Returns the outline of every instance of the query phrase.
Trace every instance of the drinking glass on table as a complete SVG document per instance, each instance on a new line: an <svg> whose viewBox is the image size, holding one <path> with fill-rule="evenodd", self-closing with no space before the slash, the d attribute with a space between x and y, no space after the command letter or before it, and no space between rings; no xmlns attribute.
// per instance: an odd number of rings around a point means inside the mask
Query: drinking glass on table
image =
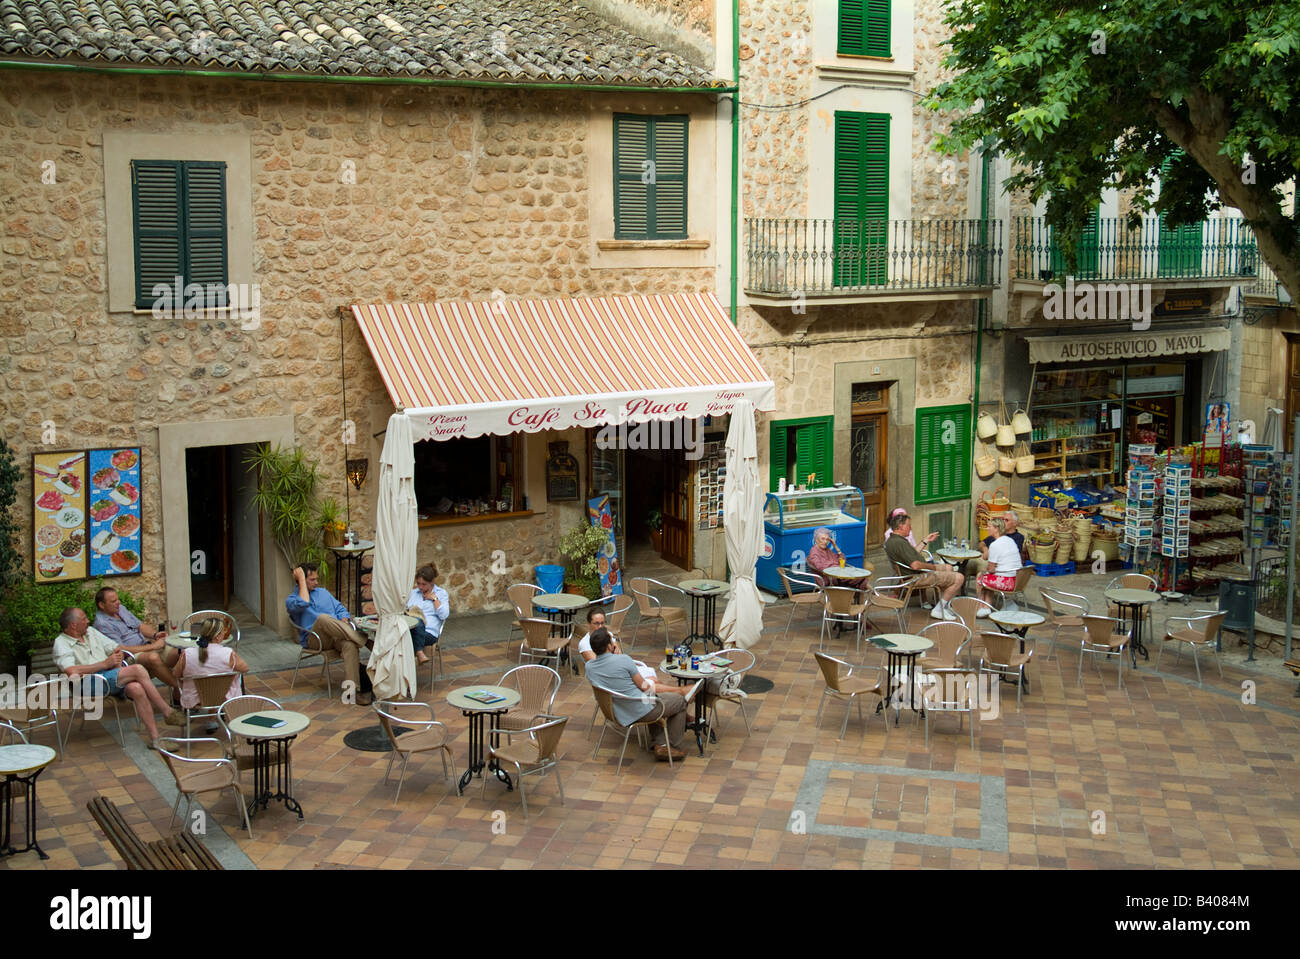
<svg viewBox="0 0 1300 959"><path fill-rule="evenodd" d="M665 660L671 668L673 664L674 654L674 647L671 645L666 645L665 650Z"/></svg>

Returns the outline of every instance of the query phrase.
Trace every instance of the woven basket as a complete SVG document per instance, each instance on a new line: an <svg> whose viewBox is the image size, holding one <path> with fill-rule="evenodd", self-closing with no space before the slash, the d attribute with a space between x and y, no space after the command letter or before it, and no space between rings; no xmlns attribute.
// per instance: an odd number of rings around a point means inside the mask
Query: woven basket
<svg viewBox="0 0 1300 959"><path fill-rule="evenodd" d="M1119 541L1115 536L1099 532L1094 535L1092 545L1093 551L1100 551L1108 562L1118 560L1119 556Z"/></svg>
<svg viewBox="0 0 1300 959"><path fill-rule="evenodd" d="M974 462L974 466L977 476L982 479L987 479L993 476L997 471L997 458L987 452L975 458Z"/></svg>
<svg viewBox="0 0 1300 959"><path fill-rule="evenodd" d="M1071 557L1072 544L1070 542L1058 543L1055 553L1055 563L1058 565L1068 563Z"/></svg>
<svg viewBox="0 0 1300 959"><path fill-rule="evenodd" d="M998 471L1006 475L1015 475L1017 461L1015 457L1003 454L998 457Z"/></svg>
<svg viewBox="0 0 1300 959"><path fill-rule="evenodd" d="M1016 465L1016 472L1020 475L1025 475L1034 471L1037 466L1035 457L1032 453L1027 443L1022 442L1019 445L1017 450Z"/></svg>
<svg viewBox="0 0 1300 959"><path fill-rule="evenodd" d="M987 442L993 439L997 433L998 426L996 421L992 415L988 413L981 413L977 420L977 436L983 441Z"/></svg>
<svg viewBox="0 0 1300 959"><path fill-rule="evenodd" d="M1056 549L1055 539L1048 542L1039 542L1035 540L1031 540L1028 546L1029 555L1032 562L1037 565L1051 565Z"/></svg>
<svg viewBox="0 0 1300 959"><path fill-rule="evenodd" d="M1049 507L1038 506L1033 508L1032 516L1034 520L1040 523L1051 523L1056 521L1056 514L1055 510Z"/></svg>
<svg viewBox="0 0 1300 959"><path fill-rule="evenodd" d="M1076 562L1088 560L1093 537L1091 532L1087 532L1076 538L1073 549L1073 557Z"/></svg>

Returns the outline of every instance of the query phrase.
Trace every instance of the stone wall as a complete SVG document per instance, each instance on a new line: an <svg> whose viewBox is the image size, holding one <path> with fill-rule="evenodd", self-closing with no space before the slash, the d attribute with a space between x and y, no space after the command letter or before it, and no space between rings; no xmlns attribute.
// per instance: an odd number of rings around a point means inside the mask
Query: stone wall
<svg viewBox="0 0 1300 959"><path fill-rule="evenodd" d="M971 213L969 202L971 178L978 184L980 173L978 162L972 166L969 152L956 155L940 154L934 148L938 135L951 127L948 115L925 109L921 102L935 86L952 76L952 71L942 67L941 62L947 50L943 43L950 31L944 24L944 4L935 0L916 0L914 19L915 72L913 86L916 96L913 120L913 217L918 218L943 218L964 219L978 216L978 206Z"/></svg>
<svg viewBox="0 0 1300 959"><path fill-rule="evenodd" d="M344 500L339 308L354 303L488 298L497 289L512 298L630 293L648 286L659 292L712 290L712 269L596 270L590 266L588 190L588 156L589 102L586 94L162 78L57 76L10 72L0 94L0 208L0 370L7 387L0 399L0 429L24 465L34 450L137 444L143 447L144 575L122 579L122 586L150 597L161 592L163 535L160 523L157 428L159 424L293 414L297 442L321 462L322 493ZM130 189L127 183L104 183L103 134L108 131L201 135L215 127L245 138L252 161L253 274L261 293L260 324L248 331L217 315L183 321L107 311L105 191ZM370 455L372 480L353 501L353 526L363 535L371 534L380 440L371 440L393 409L360 334L344 320L348 408L359 441L351 455ZM486 542L490 534L466 528L421 536L433 553ZM521 522L490 535L534 543L554 535L554 517ZM484 600L479 581L457 601ZM30 509L23 506L24 550L30 542ZM54 161L54 183L41 182L46 160ZM30 503L30 482L23 482L19 503Z"/></svg>

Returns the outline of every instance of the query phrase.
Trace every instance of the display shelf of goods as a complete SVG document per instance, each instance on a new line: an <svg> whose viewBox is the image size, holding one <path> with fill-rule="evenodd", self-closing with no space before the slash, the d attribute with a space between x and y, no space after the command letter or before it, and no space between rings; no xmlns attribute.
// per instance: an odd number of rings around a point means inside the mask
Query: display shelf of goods
<svg viewBox="0 0 1300 959"><path fill-rule="evenodd" d="M1031 446L1035 459L1034 474L1045 474L1039 477L1067 479L1092 476L1114 476L1114 433L1104 433L1062 437L1032 441ZM1055 471L1061 475L1046 476L1047 471Z"/></svg>

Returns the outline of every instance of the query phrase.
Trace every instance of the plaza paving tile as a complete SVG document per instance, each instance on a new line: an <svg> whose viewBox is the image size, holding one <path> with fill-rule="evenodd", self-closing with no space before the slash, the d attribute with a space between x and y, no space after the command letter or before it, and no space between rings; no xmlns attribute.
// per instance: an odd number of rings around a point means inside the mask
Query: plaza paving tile
<svg viewBox="0 0 1300 959"><path fill-rule="evenodd" d="M823 686L813 657L818 631L797 622L786 640L780 627L765 632L755 673L773 681L773 690L748 698L751 734L728 704L718 742L671 769L631 743L621 774L615 773L619 744L609 736L593 760L592 698L586 682L567 671L554 711L572 717L562 746L563 806L551 776L527 781L530 818L525 822L518 796L491 779L483 797L477 780L459 797L436 756L413 758L399 802L394 802L395 782L382 784L387 755L352 750L342 740L349 731L374 724L370 710L327 700L318 670L305 670L290 690L291 669L252 675L247 688L309 715L312 726L293 744L295 791L307 814L302 822L278 804L253 818L255 840L244 833L230 797L208 798L207 815L257 868L747 868L780 869L889 868L1297 868L1300 831L1300 715L1290 682L1254 673L1256 702L1242 703L1242 674L1230 664L1197 687L1190 662L1129 670L1118 689L1113 664L1100 673L1088 662L1078 685L1076 655L1068 649L1032 665L1032 691L1017 711L1013 686L1002 685L998 719L978 721L975 749L953 716L936 717L927 749L923 726L907 708L887 735L881 715L851 716L844 740L837 740L844 705L831 701L815 721ZM146 840L166 829L172 803L153 783L168 780L158 756L118 745L104 724L90 722L71 731L66 754L39 778L39 839L50 860L28 853L0 860L0 870L123 868L84 806L97 792L113 800ZM468 721L444 702L448 688L491 680L513 664L514 647L498 642L446 650L446 670L460 676L419 692L454 733L455 777L463 771L468 747ZM827 640L828 651L855 661L853 643ZM767 620L784 626L785 610L778 607ZM645 641L633 655L653 656ZM930 622L916 611L913 629Z"/></svg>

